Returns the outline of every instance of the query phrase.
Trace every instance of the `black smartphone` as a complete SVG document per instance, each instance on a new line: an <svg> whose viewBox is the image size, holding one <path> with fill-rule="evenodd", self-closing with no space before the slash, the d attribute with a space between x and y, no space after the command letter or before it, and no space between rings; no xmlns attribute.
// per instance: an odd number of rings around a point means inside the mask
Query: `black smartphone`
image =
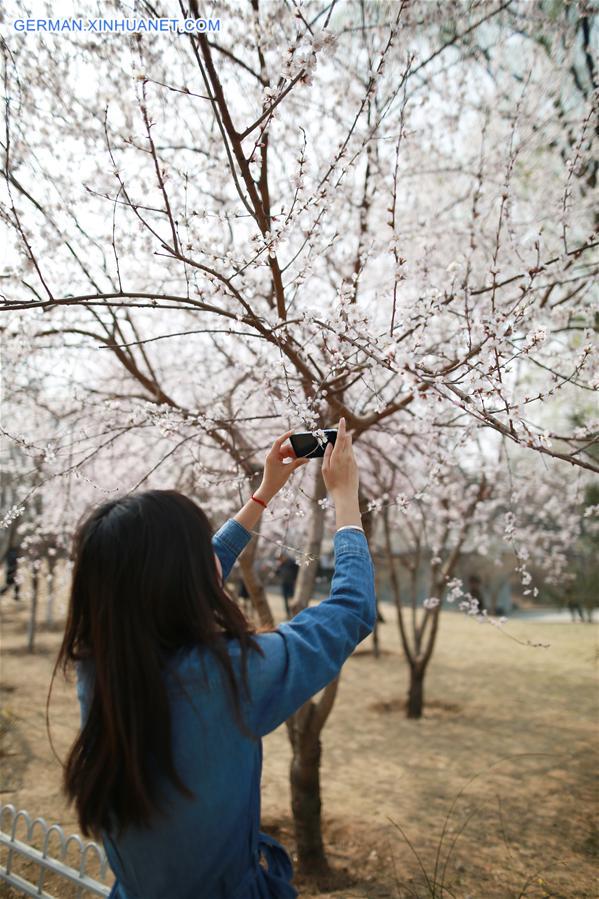
<svg viewBox="0 0 599 899"><path fill-rule="evenodd" d="M312 458L323 457L327 443L335 444L337 433L337 429L324 429L325 440L318 439L313 432L302 432L291 435L289 439L296 456L297 457L308 457Z"/></svg>

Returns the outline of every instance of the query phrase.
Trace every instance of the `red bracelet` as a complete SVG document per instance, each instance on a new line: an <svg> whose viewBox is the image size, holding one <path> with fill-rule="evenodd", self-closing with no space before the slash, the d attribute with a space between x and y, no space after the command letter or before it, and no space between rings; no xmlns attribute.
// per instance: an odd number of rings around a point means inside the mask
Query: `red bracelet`
<svg viewBox="0 0 599 899"><path fill-rule="evenodd" d="M252 494L251 499L258 503L266 509L267 509L267 504L255 496L253 495Z"/></svg>

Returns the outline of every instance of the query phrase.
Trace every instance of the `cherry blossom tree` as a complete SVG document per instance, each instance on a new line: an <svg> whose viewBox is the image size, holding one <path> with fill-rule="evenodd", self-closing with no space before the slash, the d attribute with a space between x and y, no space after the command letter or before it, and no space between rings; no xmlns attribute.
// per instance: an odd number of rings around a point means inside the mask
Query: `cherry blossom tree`
<svg viewBox="0 0 599 899"><path fill-rule="evenodd" d="M381 521L376 540L388 568L392 599L396 605L400 639L409 670L406 712L408 718L420 718L423 714L425 677L434 652L442 608L452 605L482 623L502 628L506 620L489 617L489 609L481 609L460 569L466 559L476 556L499 565L505 557L512 557L523 596L538 597L540 585L560 585L572 576L569 555L581 545L586 546L591 531L589 514L580 513L588 504L590 477L582 470L565 480L558 463L547 463L541 472L534 471L530 456L517 449L509 453L503 441L476 454L463 433L460 446L441 437L435 446L427 447L416 432L428 433L425 423L415 421L409 441L399 434L387 433L386 446L368 445L370 461L368 475L378 485L370 509ZM400 461L390 456L393 447ZM505 628L506 638L516 638Z"/></svg>
<svg viewBox="0 0 599 899"><path fill-rule="evenodd" d="M221 34L9 34L3 41L5 95L2 216L8 245L0 306L5 368L5 437L44 461L43 476L34 485L16 473L16 497L3 518L6 526L42 492L41 518L55 516L52 533L66 533L87 502L105 495L166 482L183 486L208 505L215 524L246 496L274 434L289 427L322 428L345 416L357 442L378 449L382 478L364 477L364 512L388 493L415 483L419 517L432 535L436 600L451 581L453 559L498 499L495 486L474 463L460 471L430 453L431 446L476 459L494 458L503 475L501 501L509 508L509 449L529 457L532 482L549 467L558 481L597 473L597 361L592 351L596 325L597 221L593 196L597 95L589 49L597 29L589 5L502 0L433 2L260 4L220 4ZM283 495L241 563L261 621L273 621L254 563L261 546L292 546L306 562L298 579L294 609L302 609L311 597L326 517L325 486L310 465ZM300 870L321 871L327 867L320 826L320 735L334 704L336 681L288 722L293 751L291 782ZM435 632L440 604L426 611L424 636ZM144 16L171 14L166 4L139 4ZM200 17L198 3L180 4L181 16ZM573 426L571 410L586 412ZM117 1L108 9L126 15Z"/></svg>

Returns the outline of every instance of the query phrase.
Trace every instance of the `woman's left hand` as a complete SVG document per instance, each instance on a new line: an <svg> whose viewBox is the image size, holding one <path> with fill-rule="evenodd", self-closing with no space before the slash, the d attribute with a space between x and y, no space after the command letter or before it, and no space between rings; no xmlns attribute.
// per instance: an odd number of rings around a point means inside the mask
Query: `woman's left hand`
<svg viewBox="0 0 599 899"><path fill-rule="evenodd" d="M293 432L293 428L276 439L265 460L262 483L254 495L268 503L284 485L295 470L308 462L309 458L297 458L291 445L283 446L283 444Z"/></svg>

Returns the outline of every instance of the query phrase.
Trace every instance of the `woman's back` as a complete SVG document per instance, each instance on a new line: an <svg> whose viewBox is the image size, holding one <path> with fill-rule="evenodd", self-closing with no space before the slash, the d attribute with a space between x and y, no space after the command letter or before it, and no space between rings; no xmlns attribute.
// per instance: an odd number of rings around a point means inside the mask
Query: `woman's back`
<svg viewBox="0 0 599 899"><path fill-rule="evenodd" d="M192 899L235 895L235 890L252 866L252 841L248 836L248 821L257 837L260 817L260 796L259 789L262 760L261 744L242 735L231 714L229 697L219 684L218 664L206 650L194 649L174 656L165 676L170 701L173 759L176 770L196 796L192 801L181 794L166 777L156 774L160 800L167 813L156 818L150 829L130 827L120 836L104 831L103 840L109 861L119 883L115 896L131 899ZM82 672L78 689L83 715L85 714L88 681ZM201 680L200 652L204 653L211 687L207 689Z"/></svg>
<svg viewBox="0 0 599 899"><path fill-rule="evenodd" d="M294 897L296 891L281 881L287 861L284 847L263 848L270 853L270 872L258 865L259 842L266 837L259 832L262 746L241 734L232 713L220 666L209 650L195 648L173 654L165 674L171 704L173 757L178 772L197 797L193 802L180 794L165 778L160 781L171 811L166 819L157 818L151 830L132 828L119 839L105 835L106 853L122 887L118 897L137 899L233 899L243 882L246 897ZM259 634L255 637L265 656L252 651L247 659L250 700L244 706L244 722L261 737L275 729L312 696L338 675L340 668L355 646L373 630L375 615L374 576L367 542L362 531L347 529L335 534L335 568L330 597L316 606L309 607L271 633ZM226 576L236 555L252 537L231 519L217 533L212 541ZM92 677L81 665L78 690L84 719ZM240 673L240 649L237 640L225 640L237 677ZM202 658L206 669L207 685L204 680ZM275 874L278 862L282 875Z"/></svg>

